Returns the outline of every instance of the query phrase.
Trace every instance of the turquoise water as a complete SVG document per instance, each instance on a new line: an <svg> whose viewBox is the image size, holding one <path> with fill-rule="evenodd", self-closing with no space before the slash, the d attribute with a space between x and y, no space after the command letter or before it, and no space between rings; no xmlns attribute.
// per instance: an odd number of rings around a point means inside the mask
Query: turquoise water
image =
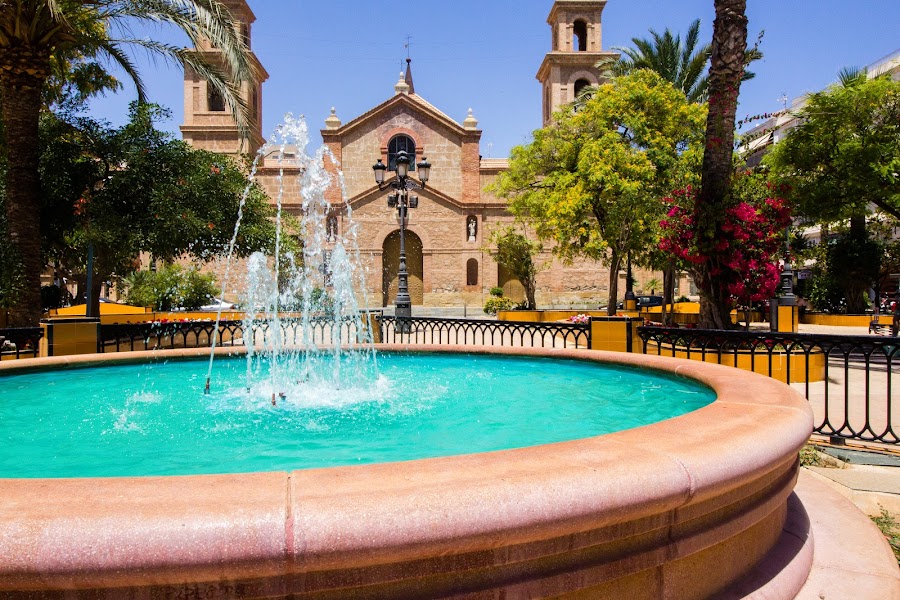
<svg viewBox="0 0 900 600"><path fill-rule="evenodd" d="M243 387L248 363L241 358L216 360L212 394L202 394L207 363L201 360L50 371L0 377L0 477L9 478L165 475L286 470L396 461L506 449L588 437L644 425L692 411L714 401L714 392L698 383L661 374L580 361L468 355L382 354L366 389L337 389L335 385L297 383L272 405L272 389L260 384L249 392Z"/></svg>

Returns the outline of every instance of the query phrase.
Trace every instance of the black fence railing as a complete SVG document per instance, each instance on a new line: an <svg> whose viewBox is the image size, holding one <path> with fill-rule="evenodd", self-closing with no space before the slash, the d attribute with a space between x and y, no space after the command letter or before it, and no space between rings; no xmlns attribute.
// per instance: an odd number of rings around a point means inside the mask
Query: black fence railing
<svg viewBox="0 0 900 600"><path fill-rule="evenodd" d="M43 336L43 330L39 327L29 327L25 328L0 328L0 360L9 359L29 358L39 356L40 341Z"/></svg>
<svg viewBox="0 0 900 600"><path fill-rule="evenodd" d="M165 349L210 347L216 325L214 321L191 321L189 322L150 322L113 324L101 325L98 352L112 352ZM243 322L236 320L224 320L219 322L219 343L230 344L243 336Z"/></svg>
<svg viewBox="0 0 900 600"><path fill-rule="evenodd" d="M639 327L638 331L645 353L713 361L749 369L786 381L807 397L816 415L815 432L838 440L846 439L893 444L900 444L900 415L895 415L896 402L900 402L900 390L896 390L893 381L894 374L900 372L900 339L891 337L707 330L679 328Z"/></svg>
<svg viewBox="0 0 900 600"><path fill-rule="evenodd" d="M551 322L526 322L449 318L413 317L408 319L384 316L380 318L381 342L388 343L507 346L512 347L589 348L591 341L591 324Z"/></svg>
<svg viewBox="0 0 900 600"><path fill-rule="evenodd" d="M117 352L124 351L208 347L212 344L215 321L186 321L182 322L156 322L101 325L99 352ZM347 318L336 324L329 318L310 318L308 328L302 327L300 318L288 317L275 322L257 322L253 325L251 342L255 347L300 346L312 343L321 346L337 343L355 343L358 337L356 320ZM243 320L221 320L216 344L226 346L244 343L245 330Z"/></svg>

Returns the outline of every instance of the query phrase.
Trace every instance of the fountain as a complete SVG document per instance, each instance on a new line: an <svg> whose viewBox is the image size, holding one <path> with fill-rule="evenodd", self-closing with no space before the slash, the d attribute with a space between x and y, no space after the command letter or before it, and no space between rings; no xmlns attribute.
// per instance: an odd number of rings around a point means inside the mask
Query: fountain
<svg viewBox="0 0 900 600"><path fill-rule="evenodd" d="M509 449L352 466L175 476L0 479L0 597L351 598L527 597L656 598L744 597L763 588L769 598L793 598L811 573L812 543L792 492L798 473L797 451L811 433L812 414L805 400L787 386L762 376L712 364L631 354L562 349L380 346L378 351L512 359L565 360L575 365L574 381L595 364L635 370L673 384L677 378L712 389L716 400L679 416L616 432ZM250 270L259 285L250 312L272 318L264 326L249 317L245 345L215 348L210 356L210 396L203 395L202 373L192 382L199 398L215 398L224 386L216 375L221 357L244 356L247 378L233 385L274 420L315 381L347 391L347 363L372 360L366 323L357 320L346 330L364 351L345 357L335 329L315 329L321 298L303 277L282 288L296 274L319 274L321 244L305 244L303 262L288 275L267 272L258 256ZM24 360L0 364L0 390L23 373L38 376L49 369L69 379L86 366L146 365L151 379L176 363L207 358L207 350L175 350ZM358 287L350 273L333 267L355 251L344 244L332 253L332 282ZM341 293L330 297L339 323L360 308ZM305 189L321 196L321 170L307 168ZM537 429L553 429L553 420L537 420ZM280 322L286 309L294 313L287 324ZM379 377L374 365L363 376ZM460 433L463 448L474 449ZM276 407L265 406L273 393Z"/></svg>

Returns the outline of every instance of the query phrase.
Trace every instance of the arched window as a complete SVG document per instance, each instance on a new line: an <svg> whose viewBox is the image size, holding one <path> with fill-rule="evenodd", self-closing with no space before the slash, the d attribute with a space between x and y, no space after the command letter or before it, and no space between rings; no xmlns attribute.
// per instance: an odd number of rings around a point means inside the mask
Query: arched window
<svg viewBox="0 0 900 600"><path fill-rule="evenodd" d="M576 20L573 25L573 49L577 51L587 51L587 24L582 20Z"/></svg>
<svg viewBox="0 0 900 600"><path fill-rule="evenodd" d="M223 97L219 91L213 88L208 86L208 110L212 112L225 112L225 103Z"/></svg>
<svg viewBox="0 0 900 600"><path fill-rule="evenodd" d="M416 146L415 142L410 136L400 134L394 137L389 141L388 148L388 171L396 171L396 159L399 152L406 151L410 161L409 168L410 172L415 170L416 156Z"/></svg>
<svg viewBox="0 0 900 600"><path fill-rule="evenodd" d="M586 79L582 78L575 81L574 87L575 99L577 100L581 95L585 88L591 85L591 82Z"/></svg>
<svg viewBox="0 0 900 600"><path fill-rule="evenodd" d="M478 275L479 267L477 259L472 258L467 260L466 267L466 286L474 286L478 285Z"/></svg>

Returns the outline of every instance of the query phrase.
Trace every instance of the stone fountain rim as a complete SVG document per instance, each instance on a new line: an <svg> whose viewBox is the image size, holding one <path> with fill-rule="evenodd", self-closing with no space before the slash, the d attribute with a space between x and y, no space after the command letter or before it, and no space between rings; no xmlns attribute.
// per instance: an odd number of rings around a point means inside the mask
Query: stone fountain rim
<svg viewBox="0 0 900 600"><path fill-rule="evenodd" d="M703 362L643 355L572 349L540 349L379 344L378 349L389 351L541 356L595 361L667 372L702 382L716 391L716 401L691 413L643 427L585 439L511 450L392 463L268 473L83 479L0 479L0 527L18 535L0 535L0 589L39 589L43 586L96 587L129 585L134 577L135 557L141 557L141 576L164 582L167 577L218 580L224 568L235 577L277 577L286 572L316 572L365 568L454 552L481 552L509 546L524 547L544 540L667 514L686 513L796 467L796 453L812 431L812 413L805 399L792 388L764 376ZM0 364L0 372L208 356L208 349L29 359ZM174 544L170 538L177 533L191 535L192 544ZM220 348L218 354L234 354L234 349Z"/></svg>

